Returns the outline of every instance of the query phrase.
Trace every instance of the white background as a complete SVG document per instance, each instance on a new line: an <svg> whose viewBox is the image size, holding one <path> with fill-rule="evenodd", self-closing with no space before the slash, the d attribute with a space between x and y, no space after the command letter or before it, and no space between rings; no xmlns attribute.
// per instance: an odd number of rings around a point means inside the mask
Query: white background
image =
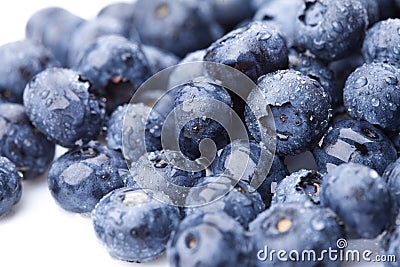
<svg viewBox="0 0 400 267"><path fill-rule="evenodd" d="M73 214L65 211L58 207L48 191L46 178L43 177L35 181L23 181L23 195L19 204L13 208L12 212L4 217L0 218L0 266L7 267L48 266L68 267L93 266L99 267L122 266L162 267L168 266L164 257L151 263L141 264L127 263L113 260L97 240L94 234L90 218L80 215ZM48 1L40 0L32 1L13 0L5 2L0 9L0 44L16 41L24 38L25 25L31 14L44 7L53 6L63 7L80 16L87 19L94 17L101 8L112 1L108 0L84 1ZM364 263L362 267L368 265Z"/></svg>

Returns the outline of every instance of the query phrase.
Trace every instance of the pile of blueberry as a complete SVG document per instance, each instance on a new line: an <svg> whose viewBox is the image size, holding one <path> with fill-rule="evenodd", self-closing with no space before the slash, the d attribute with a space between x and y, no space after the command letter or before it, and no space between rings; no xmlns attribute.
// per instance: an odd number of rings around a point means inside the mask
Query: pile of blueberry
<svg viewBox="0 0 400 267"><path fill-rule="evenodd" d="M318 254L330 248L336 249L338 239L381 239L382 254L400 256L400 88L400 17L400 0L137 0L131 3L114 3L103 8L94 19L85 20L60 7L45 8L32 15L26 26L26 39L0 46L0 201L0 216L4 215L21 199L22 181L47 175L49 190L58 204L67 211L92 215L95 233L113 258L131 262L147 262L166 252L170 266L182 267L251 266L340 266L340 261L281 261L277 258L262 261L256 256L266 246L274 250L313 250ZM146 80L160 71L176 64L203 61L227 65L245 74L256 86L247 92L246 101L227 88L206 77L183 82L173 88L155 103L129 103L132 96ZM189 171L175 166L177 151L170 151L163 146L161 130L169 114L181 106L204 114L183 124L181 128L167 128L178 140L181 154L193 163L204 154L200 147L204 140L211 140L217 152L206 168ZM229 124L232 114L226 113L223 124L211 118L219 109L212 101L217 101L232 109L245 126L248 141L231 139L224 125ZM143 188L146 184L159 183L160 179L187 189L184 201L201 205L178 205L174 196L165 195L168 183L156 190ZM286 165L289 157L310 153L315 157L315 168L299 169L290 173ZM255 105L271 112L272 120L261 117L251 108ZM277 145L272 150L262 141L265 134L273 137ZM54 158L56 145L69 149L62 157ZM174 73L169 78L176 81L186 75ZM248 163L243 171L236 168L244 159ZM386 266L400 266L394 262Z"/></svg>

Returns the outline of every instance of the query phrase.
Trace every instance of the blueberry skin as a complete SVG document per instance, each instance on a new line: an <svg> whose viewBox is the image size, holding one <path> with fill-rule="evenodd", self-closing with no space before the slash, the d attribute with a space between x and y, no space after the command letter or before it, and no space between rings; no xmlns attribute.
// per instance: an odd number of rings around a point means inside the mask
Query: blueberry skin
<svg viewBox="0 0 400 267"><path fill-rule="evenodd" d="M203 187L201 190L189 191L187 198L187 203L193 205L193 202L201 206L193 206L185 208L185 215L188 216L192 214L218 212L216 213L224 212L240 223L246 230L250 222L256 218L258 214L265 210L265 205L259 193L253 188L245 182L239 180L237 183L229 192L223 195L224 190L231 187L235 183L232 177L220 176L212 176L200 178L195 187ZM220 198L215 200L217 196L223 196Z"/></svg>
<svg viewBox="0 0 400 267"><path fill-rule="evenodd" d="M375 170L380 174L385 170L386 166L397 159L397 153L395 147L384 133L367 122L363 121L349 120L342 120L332 124L331 128L327 132L313 152L319 171L323 173L328 172L338 165L347 162L359 163L369 167Z"/></svg>
<svg viewBox="0 0 400 267"><path fill-rule="evenodd" d="M188 52L207 47L210 43L220 36L222 32L220 28L210 15L206 14L197 1L175 0L157 0L151 1L143 0L135 1L135 10L133 26L131 33L139 33L140 38L144 44L156 46L171 52L182 58Z"/></svg>
<svg viewBox="0 0 400 267"><path fill-rule="evenodd" d="M24 104L27 114L33 125L46 135L49 139L58 144L65 147L73 147L97 138L102 126L105 114L104 99L97 97L91 92L90 83L73 70L60 68L49 68L36 75L27 85L24 92ZM60 125L64 127L60 132Z"/></svg>
<svg viewBox="0 0 400 267"><path fill-rule="evenodd" d="M179 63L185 63L199 61L203 61L204 57L206 53L206 49L201 49L188 53L184 58L183 57Z"/></svg>
<svg viewBox="0 0 400 267"><path fill-rule="evenodd" d="M291 70L280 70L260 77L257 83L258 87L251 92L247 99L247 106L245 112L245 120L249 131L256 141L260 143L261 139L259 131L268 131L269 125L265 125L264 117L256 118L250 110L252 104L258 101L258 95L256 90L260 90L265 100L265 106L269 105L273 115L276 129L277 139L276 153L280 156L295 155L313 148L319 139L327 129L329 121L331 117L331 105L329 96L319 82L297 71Z"/></svg>
<svg viewBox="0 0 400 267"><path fill-rule="evenodd" d="M342 88L338 88L334 86L335 79L334 74L331 69L322 62L310 54L303 53L299 53L294 49L289 49L289 69L293 69L299 71L313 79L318 81L330 96L332 103L332 107L335 108L341 104L342 100Z"/></svg>
<svg viewBox="0 0 400 267"><path fill-rule="evenodd" d="M180 132L179 138L179 142L182 153L189 158L193 160L199 158L201 154L199 148L200 143L203 139L208 138L214 141L218 150L228 144L229 140L228 135L223 126L215 120L210 118L211 114L217 114L222 112L217 105L204 105L204 100L213 100L225 104L227 108L231 109L233 105L231 98L228 92L224 87L205 81L191 81L177 86L175 102L175 107L182 105L182 109L179 110L180 114L175 117L178 124L185 123ZM226 124L230 122L230 114L228 113L224 119ZM187 122L187 118L194 118ZM197 104L201 99L202 103Z"/></svg>
<svg viewBox="0 0 400 267"><path fill-rule="evenodd" d="M149 63L152 75L153 74L155 74L164 69L175 65L179 63L179 58L173 54L160 48L154 46L146 45L142 45L142 50L146 57Z"/></svg>
<svg viewBox="0 0 400 267"><path fill-rule="evenodd" d="M290 203L294 202L303 203L311 203L315 205L320 205L320 191L323 184L323 178L322 174L316 171L312 170L307 170L303 169L292 174L281 181L276 188L275 193L272 199L272 204L279 203Z"/></svg>
<svg viewBox="0 0 400 267"><path fill-rule="evenodd" d="M381 233L394 221L395 215L394 208L389 189L387 185L377 172L366 166L354 163L344 163L328 173L324 178L324 186L322 187L320 196L322 205L329 208L336 213L343 222L345 226L347 234L352 238L363 238L372 239L376 237Z"/></svg>
<svg viewBox="0 0 400 267"><path fill-rule="evenodd" d="M67 63L68 44L70 43L72 34L79 25L83 23L84 19L72 13L65 9L58 7L50 7L41 9L33 14L28 21L25 28L25 34L26 38L42 44L51 51L54 56L61 64L61 66L66 67Z"/></svg>
<svg viewBox="0 0 400 267"><path fill-rule="evenodd" d="M47 170L54 157L55 151L55 145L46 138L43 134L33 127L25 113L25 110L23 105L11 103L2 103L0 106L0 155L7 157L11 161L15 164L18 171L21 171L24 179L32 179L36 178L40 175L44 174Z"/></svg>
<svg viewBox="0 0 400 267"><path fill-rule="evenodd" d="M113 190L124 186L124 182L120 170L126 170L126 163L121 154L97 143L92 142L82 147L78 147L70 150L53 162L50 168L48 176L48 183L49 189L53 197L62 208L68 211L79 213L86 213L92 211L95 206L103 196Z"/></svg>
<svg viewBox="0 0 400 267"><path fill-rule="evenodd" d="M162 193L150 190L142 191L141 189L129 188L121 188L113 191L106 195L96 206L92 213L92 217L94 228L96 235L106 248L110 255L114 258L125 261L132 262L146 262L154 259L159 256L165 251L167 242L171 234L177 227L180 221L179 209L177 207L160 202L155 197Z"/></svg>
<svg viewBox="0 0 400 267"><path fill-rule="evenodd" d="M398 33L398 29L400 26L400 19L397 18L393 19L388 19L377 23L367 31L363 44L362 50L362 54L364 58L367 63L376 62L385 63L390 64L398 68L400 67L400 49L398 45L400 41L400 34Z"/></svg>
<svg viewBox="0 0 400 267"><path fill-rule="evenodd" d="M400 88L400 70L395 67L388 64L380 63L367 63L356 69L347 79L343 92L343 99L345 107L348 109L350 116L357 119L365 120L372 124L377 125L387 130L397 131L400 130L400 122L394 118L400 117L400 97L397 93Z"/></svg>
<svg viewBox="0 0 400 267"><path fill-rule="evenodd" d="M182 221L169 241L167 249L167 258L171 267L203 267L232 266L243 267L252 266L250 256L251 248L244 230L239 223L227 215L223 211L216 213L193 214Z"/></svg>
<svg viewBox="0 0 400 267"><path fill-rule="evenodd" d="M114 19L118 20L123 27L124 28L124 32L128 33L131 29L134 18L135 11L134 10L135 8L133 3L123 2L114 2L116 3L112 3L105 6L98 12L97 17L110 17Z"/></svg>
<svg viewBox="0 0 400 267"><path fill-rule="evenodd" d="M40 44L29 40L20 41L9 43L0 46L0 59L2 63L0 67L0 102L13 102L22 104L22 97L25 86L34 75L49 67L56 67L59 65L50 52Z"/></svg>
<svg viewBox="0 0 400 267"><path fill-rule="evenodd" d="M394 207L398 214L400 210L400 159L397 159L396 161L388 165L383 173L382 177L386 182L390 191L393 202Z"/></svg>
<svg viewBox="0 0 400 267"><path fill-rule="evenodd" d="M272 188L273 183L277 184L289 174L281 159L277 155L273 156L262 146L254 141L250 141L247 146L244 141L239 140L235 140L220 150L212 165L213 174L217 176L225 172L236 179L238 179L251 185L262 180L264 179L257 189L263 200L266 207L270 206L273 193ZM242 161L245 160L249 162L244 171L235 169L236 164L234 163L237 161ZM267 163L273 157L271 166Z"/></svg>
<svg viewBox="0 0 400 267"><path fill-rule="evenodd" d="M246 26L232 31L227 34L213 43L207 50L204 60L227 65L237 69L245 74L254 81L263 74L286 68L288 63L288 52L284 41L280 34L273 28L262 22L252 22Z"/></svg>
<svg viewBox="0 0 400 267"><path fill-rule="evenodd" d="M104 16L102 17L98 17L84 22L79 25L72 34L68 47L68 67L72 68L76 67L79 63L84 53L88 47L94 43L98 37L113 34L118 35L127 36L124 26L121 21L115 18L108 16Z"/></svg>
<svg viewBox="0 0 400 267"><path fill-rule="evenodd" d="M117 106L129 102L135 92L146 79L150 77L151 73L151 68L148 61L139 44L128 40L122 36L114 35L106 35L98 38L88 47L82 56L82 58L76 68L78 72L82 74L92 85L93 89L106 96L108 109L110 111L114 110Z"/></svg>
<svg viewBox="0 0 400 267"><path fill-rule="evenodd" d="M362 4L357 0L346 0L342 1L332 0L318 0L316 1L304 0L305 4L296 23L296 34L295 45L303 49L307 49L317 57L328 62L342 58L358 47L362 42L368 23L368 17L367 12Z"/></svg>
<svg viewBox="0 0 400 267"><path fill-rule="evenodd" d="M0 217L4 215L10 211L14 205L18 203L21 197L22 193L22 186L21 182L22 178L18 173L14 164L10 160L5 157L0 157Z"/></svg>
<svg viewBox="0 0 400 267"><path fill-rule="evenodd" d="M336 249L337 240L345 237L344 231L338 223L337 217L332 212L327 209L318 207L307 207L299 203L272 204L271 208L263 212L250 224L250 238L254 248L253 256L256 262L254 266L279 266L340 266L340 261L330 261L327 257L323 262L311 261L291 261L287 255L288 261L279 261L276 256L272 259L260 250L265 250L265 246L268 246L268 253L272 250L278 251L283 250L288 253L293 250L299 251L312 250L316 252L316 255L321 255L322 251L331 248ZM256 258L258 253L260 257L268 257L264 262Z"/></svg>
<svg viewBox="0 0 400 267"><path fill-rule="evenodd" d="M252 10L250 1L234 0L212 0L208 2L210 2L212 7L213 13L213 17L214 15L216 21L226 29L231 29L239 23L247 19L250 19L253 14L253 10Z"/></svg>
<svg viewBox="0 0 400 267"><path fill-rule="evenodd" d="M161 116L154 110L152 110L147 106L141 103L137 104L126 104L118 107L111 115L108 121L106 139L108 147L115 150L123 151L125 159L129 162L136 162L146 151L152 151L162 149L157 146L154 149L154 145L160 140L157 131L150 131L159 124L152 125L154 121L158 122L161 120Z"/></svg>
<svg viewBox="0 0 400 267"><path fill-rule="evenodd" d="M396 257L396 261L398 261L398 255L400 255L400 224L395 224L397 225L392 226L390 230L386 232L384 236L381 240L381 249L382 255L395 255ZM385 262L385 266L388 267L394 267L398 266L398 262ZM396 219L399 220L400 216Z"/></svg>
<svg viewBox="0 0 400 267"><path fill-rule="evenodd" d="M357 0L360 2L367 12L368 21L368 25L371 26L380 20L380 13L379 4L377 4L381 1L369 0Z"/></svg>
<svg viewBox="0 0 400 267"><path fill-rule="evenodd" d="M296 21L302 8L304 4L303 0L270 0L265 2L257 10L253 18L253 20L266 22L270 23L276 27L284 38L287 46L289 48L293 46L296 37L295 28Z"/></svg>

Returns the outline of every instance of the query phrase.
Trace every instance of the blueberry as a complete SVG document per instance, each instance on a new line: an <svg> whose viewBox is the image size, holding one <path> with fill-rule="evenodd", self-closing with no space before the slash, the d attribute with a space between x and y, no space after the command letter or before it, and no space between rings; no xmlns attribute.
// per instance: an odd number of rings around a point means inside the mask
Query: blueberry
<svg viewBox="0 0 400 267"><path fill-rule="evenodd" d="M201 153L199 147L202 141L206 138L210 139L214 141L217 149L224 147L229 141L227 133L224 126L228 124L231 120L229 113L221 114L222 110L231 109L233 104L230 95L224 87L205 81L193 81L179 85L177 91L175 101L175 106L179 108L176 114L176 119L178 127L184 126L180 130L179 143L182 153L189 158L193 160L200 157ZM218 120L214 119L214 115L218 116ZM205 103L213 103L207 105Z"/></svg>
<svg viewBox="0 0 400 267"><path fill-rule="evenodd" d="M263 21L271 24L278 28L281 34L284 38L288 47L292 47L294 43L296 36L296 32L295 26L298 15L304 4L302 0L271 0L267 1L264 1L263 5L260 6L254 16L253 20Z"/></svg>
<svg viewBox="0 0 400 267"><path fill-rule="evenodd" d="M89 46L84 53L76 69L80 73L89 80L94 90L98 91L106 96L108 109L112 111L118 105L129 102L135 92L146 79L150 77L151 71L148 61L138 43L128 40L122 36L114 35L101 36Z"/></svg>
<svg viewBox="0 0 400 267"><path fill-rule="evenodd" d="M400 211L400 159L397 159L396 161L388 165L385 170L382 176L383 179L387 182L389 190L390 190L392 199L397 212L398 214Z"/></svg>
<svg viewBox="0 0 400 267"><path fill-rule="evenodd" d="M183 169L176 165L181 161L181 158L179 152L166 150L164 151L157 151L143 154L138 160L131 163L130 168L132 175L132 182L127 182L128 187L136 183L142 188L147 188L156 189L163 192L170 197L173 203L181 206L184 205L184 200L181 195L177 194L171 185L178 186L188 190L195 185L199 178L203 177L206 173L204 167L200 164L192 163L196 165L193 169L190 169L191 166L187 166L187 169Z"/></svg>
<svg viewBox="0 0 400 267"><path fill-rule="evenodd" d="M240 223L243 227L247 229L250 222L257 217L257 215L265 209L265 206L260 195L256 190L246 183L242 181L238 181L235 185L236 181L232 178L227 176L212 176L202 178L197 182L195 187L189 192L186 201L189 206L185 208L185 212L186 216L193 214L201 213L224 212ZM233 188L227 194L226 191L233 186Z"/></svg>
<svg viewBox="0 0 400 267"><path fill-rule="evenodd" d="M167 257L171 267L202 267L231 266L244 267L251 266L249 254L251 250L249 243L244 230L238 222L222 212L212 213L198 214L187 217L182 221L168 243L167 252Z"/></svg>
<svg viewBox="0 0 400 267"><path fill-rule="evenodd" d="M33 14L29 19L26 25L25 32L26 38L41 43L50 50L56 59L60 62L62 66L66 67L68 62L67 63L68 44L70 43L72 34L77 27L84 22L84 19L60 7L49 7L41 9Z"/></svg>
<svg viewBox="0 0 400 267"><path fill-rule="evenodd" d="M311 203L316 205L320 205L320 191L323 184L323 179L322 174L316 171L312 170L305 170L303 169L292 174L281 181L276 188L272 203L290 203L294 202L305 203Z"/></svg>
<svg viewBox="0 0 400 267"><path fill-rule="evenodd" d="M18 173L14 164L9 160L5 157L0 157L0 217L4 215L10 211L14 205L18 203L20 199L22 194L22 190L21 177Z"/></svg>
<svg viewBox="0 0 400 267"><path fill-rule="evenodd" d="M328 173L324 178L324 185L321 189L320 197L322 205L329 208L337 214L343 222L345 226L347 234L353 238L367 238L371 239L376 237L386 229L394 220L394 212L393 203L389 193L389 189L384 180L380 177L378 173L368 167L354 163L344 163Z"/></svg>
<svg viewBox="0 0 400 267"><path fill-rule="evenodd" d="M119 35L126 36L127 34L123 25L120 20L109 16L105 16L101 17L98 17L84 22L79 25L72 34L68 47L68 66L73 67L77 66L87 48L95 42L97 38L101 36L114 34Z"/></svg>
<svg viewBox="0 0 400 267"><path fill-rule="evenodd" d="M206 53L206 49L199 49L201 50L197 50L189 53L178 63L185 63L199 61L203 61L204 57Z"/></svg>
<svg viewBox="0 0 400 267"><path fill-rule="evenodd" d="M160 48L153 46L146 45L142 45L142 50L148 60L151 70L152 73L154 74L164 69L175 65L179 63L179 58L173 54Z"/></svg>
<svg viewBox="0 0 400 267"><path fill-rule="evenodd" d="M368 25L370 26L380 20L380 15L379 4L377 4L381 1L371 0L357 0L360 2L367 12L368 21Z"/></svg>
<svg viewBox="0 0 400 267"><path fill-rule="evenodd" d="M331 105L329 96L319 82L297 71L291 70L282 70L260 77L257 84L258 88L254 89L247 99L248 106L245 114L246 124L250 132L257 142L261 141L259 130L268 132L271 126L266 117L256 118L250 109L254 103L259 102L257 91L261 90L265 100L262 105L270 106L274 119L276 128L277 142L276 153L281 156L298 154L314 147L319 139L327 129L331 114Z"/></svg>
<svg viewBox="0 0 400 267"><path fill-rule="evenodd" d="M18 42L8 43L0 46L0 60L2 63L0 67L0 102L7 102L22 103L22 97L25 86L30 79L36 74L49 67L54 67L58 66L58 63L50 52L40 44L29 40L16 41Z"/></svg>
<svg viewBox="0 0 400 267"><path fill-rule="evenodd" d="M213 14L217 22L221 25L226 29L231 29L239 23L247 19L251 18L253 12L250 1L234 0L208 0L211 4L213 10Z"/></svg>
<svg viewBox="0 0 400 267"><path fill-rule="evenodd" d="M44 174L47 170L54 157L55 152L55 148L54 144L47 140L47 138L35 128L33 127L25 113L24 106L19 104L7 103L2 103L0 106L0 155L5 156L16 165L17 170L23 173L23 179L32 179Z"/></svg>
<svg viewBox="0 0 400 267"><path fill-rule="evenodd" d="M177 227L180 221L179 208L160 202L155 198L162 193L150 190L142 191L141 189L127 188L122 188L113 191L106 195L96 206L92 213L92 219L96 235L105 246L110 255L114 258L121 260L132 262L147 262L159 256L165 251L167 242L171 234Z"/></svg>
<svg viewBox="0 0 400 267"><path fill-rule="evenodd" d="M325 61L333 61L342 58L358 47L361 43L364 37L365 30L368 25L368 17L367 12L359 0L346 0L342 1L336 0L304 0L305 3L296 23L296 33L295 45L303 49L307 49L317 57Z"/></svg>
<svg viewBox="0 0 400 267"><path fill-rule="evenodd" d="M353 120L342 120L334 123L313 151L319 171L326 172L331 170L342 163L349 162L362 164L374 169L380 174L385 170L386 166L397 159L397 155L396 150L391 142L383 132L366 122Z"/></svg>
<svg viewBox="0 0 400 267"><path fill-rule="evenodd" d="M97 143L92 142L86 145L72 149L67 152L52 163L48 176L48 183L51 194L60 206L65 210L80 213L86 213L92 210L102 197L114 189L125 186L120 170L127 169L126 164L121 154Z"/></svg>
<svg viewBox="0 0 400 267"><path fill-rule="evenodd" d="M386 263L385 261L385 266L388 267L394 267L398 266L398 258L400 254L400 217L398 218L397 219L397 224L394 225L384 236L381 240L382 254L385 255L393 257L394 254L395 257L393 261L393 258L390 261L388 257Z"/></svg>
<svg viewBox="0 0 400 267"><path fill-rule="evenodd" d="M288 173L286 168L278 156L273 156L267 151L265 147L253 141L248 142L240 140L234 140L220 151L212 164L212 167L214 175L220 175L225 172L228 175L233 177L237 180L240 179L256 188L260 194L266 206L269 208L272 196L272 185L280 182ZM236 168L244 163L242 162L247 162L245 170Z"/></svg>
<svg viewBox="0 0 400 267"><path fill-rule="evenodd" d="M127 104L120 106L112 113L108 122L106 141L107 141L107 146L115 150L123 151L125 158L128 162L135 162L146 152L146 148L151 151L162 149L157 147L153 148L154 144L158 142L158 136L152 129L154 128L152 124L153 121L160 121L161 116L154 110L153 110L141 103L136 104Z"/></svg>
<svg viewBox="0 0 400 267"><path fill-rule="evenodd" d="M399 31L400 23L400 19L388 19L384 21L379 22L374 25L368 30L364 40L362 50L362 54L364 58L367 63L378 62L390 64L398 68L400 67L400 48L398 45L400 41L400 35Z"/></svg>
<svg viewBox="0 0 400 267"><path fill-rule="evenodd" d="M132 29L134 33L138 32L141 40L145 44L159 47L171 52L181 57L191 51L207 47L213 41L220 36L221 30L216 23L212 19L211 15L205 14L199 6L198 1L168 0L156 0L152 1L142 0L138 0L135 4L135 8L134 21Z"/></svg>
<svg viewBox="0 0 400 267"><path fill-rule="evenodd" d="M333 108L337 107L341 104L342 100L342 89L334 87L335 78L331 69L322 62L310 54L304 53L299 53L294 49L289 49L289 68L299 71L307 75L311 78L318 81L326 91L331 98Z"/></svg>
<svg viewBox="0 0 400 267"><path fill-rule="evenodd" d="M131 29L134 18L135 11L135 7L133 3L123 2L115 2L105 6L98 12L97 17L110 17L114 19L118 20L123 27L124 28L124 32L128 33Z"/></svg>
<svg viewBox="0 0 400 267"><path fill-rule="evenodd" d="M103 99L97 97L91 92L90 83L82 78L78 73L70 69L54 68L49 68L36 75L27 85L24 92L24 104L27 114L33 125L46 135L49 139L62 146L70 147L96 139L101 129L105 112Z"/></svg>
<svg viewBox="0 0 400 267"><path fill-rule="evenodd" d="M398 10L395 6L400 7L400 1L398 0L381 0L376 2L378 2L380 17L381 21L382 20L392 17L396 17L396 12L398 12Z"/></svg>
<svg viewBox="0 0 400 267"><path fill-rule="evenodd" d="M317 257L331 248L336 249L336 244L338 239L345 237L342 227L338 223L337 217L327 209L318 207L307 208L303 204L297 203L274 204L267 210L260 214L250 225L250 238L253 243L254 251L252 255L256 262L255 266L339 266L341 262L335 261L331 261L327 258L322 261L317 261ZM296 260L296 257L289 258L289 252L294 250L300 252L310 250L315 252L316 257L311 256L308 261ZM276 255L271 259L270 254L272 250L276 251L285 250L287 261L280 261Z"/></svg>
<svg viewBox="0 0 400 267"><path fill-rule="evenodd" d="M260 22L252 22L246 26L232 31L213 43L207 50L204 60L228 65L242 72L254 81L263 74L286 68L288 63L287 49L284 40L274 28L269 28L267 24Z"/></svg>
<svg viewBox="0 0 400 267"><path fill-rule="evenodd" d="M381 126L383 128L394 131L400 130L400 122L395 119L400 115L400 96L396 93L400 88L400 72L396 67L382 63L365 64L355 70L347 79L343 92L343 98L344 104L353 118L365 120L372 124Z"/></svg>

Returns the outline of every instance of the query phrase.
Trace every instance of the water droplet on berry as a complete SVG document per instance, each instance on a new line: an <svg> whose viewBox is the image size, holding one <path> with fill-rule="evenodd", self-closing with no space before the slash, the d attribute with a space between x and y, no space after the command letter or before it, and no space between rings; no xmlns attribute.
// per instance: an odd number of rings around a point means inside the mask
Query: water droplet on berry
<svg viewBox="0 0 400 267"><path fill-rule="evenodd" d="M375 98L372 98L371 101L372 106L374 107L378 107L380 103L379 99Z"/></svg>
<svg viewBox="0 0 400 267"><path fill-rule="evenodd" d="M312 227L315 229L313 230L319 231L323 230L325 227L325 223L321 220L318 218L316 218L311 221Z"/></svg>
<svg viewBox="0 0 400 267"><path fill-rule="evenodd" d="M360 77L355 81L355 85L354 83L356 89L360 88L364 86L368 83L368 81L366 77Z"/></svg>
<svg viewBox="0 0 400 267"><path fill-rule="evenodd" d="M394 76L389 76L385 78L385 81L390 85L396 85L398 83L398 79Z"/></svg>

